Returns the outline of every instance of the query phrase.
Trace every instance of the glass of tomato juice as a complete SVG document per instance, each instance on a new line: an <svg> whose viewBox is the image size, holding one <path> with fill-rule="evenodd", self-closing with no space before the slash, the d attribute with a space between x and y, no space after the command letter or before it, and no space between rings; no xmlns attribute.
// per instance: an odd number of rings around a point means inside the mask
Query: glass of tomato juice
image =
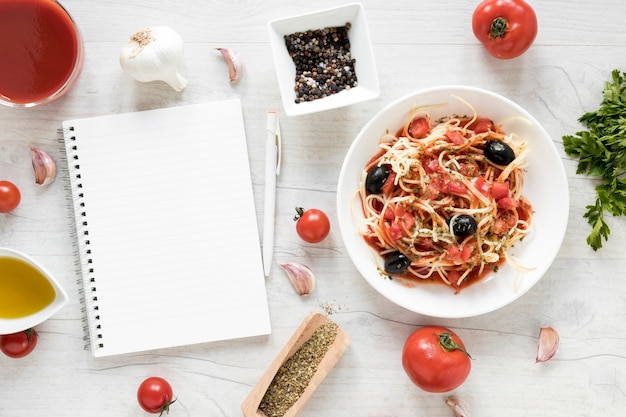
<svg viewBox="0 0 626 417"><path fill-rule="evenodd" d="M52 102L62 96L73 85L79 74L82 67L84 50L82 37L75 21L61 4L54 0L0 0L0 103L12 107L32 107Z"/></svg>

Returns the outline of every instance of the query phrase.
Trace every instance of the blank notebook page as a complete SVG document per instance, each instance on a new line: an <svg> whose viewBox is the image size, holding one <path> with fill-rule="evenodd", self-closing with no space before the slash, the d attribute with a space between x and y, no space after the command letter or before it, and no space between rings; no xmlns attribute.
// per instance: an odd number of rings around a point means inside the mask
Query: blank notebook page
<svg viewBox="0 0 626 417"><path fill-rule="evenodd" d="M241 103L237 99L209 103L73 120L63 121L64 136L77 230L79 252L92 351L96 357L198 343L268 334L270 324Z"/></svg>

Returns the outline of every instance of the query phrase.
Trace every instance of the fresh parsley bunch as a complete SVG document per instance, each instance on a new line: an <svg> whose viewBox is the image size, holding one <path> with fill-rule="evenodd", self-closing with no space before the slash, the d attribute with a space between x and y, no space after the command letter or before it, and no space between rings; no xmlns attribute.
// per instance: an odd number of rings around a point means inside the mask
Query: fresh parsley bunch
<svg viewBox="0 0 626 417"><path fill-rule="evenodd" d="M577 174L583 174L600 178L602 182L596 186L596 203L587 206L584 216L593 228L586 241L595 251L602 247L602 240L607 241L610 231L604 217L605 213L609 213L615 216L625 215L626 211L626 181L625 177L626 169L626 86L624 79L625 74L616 69L612 73L612 81L604 83L603 100L599 109L593 112L586 113L578 119L589 130L578 132L574 135L563 137L564 149L567 155L578 158Z"/></svg>

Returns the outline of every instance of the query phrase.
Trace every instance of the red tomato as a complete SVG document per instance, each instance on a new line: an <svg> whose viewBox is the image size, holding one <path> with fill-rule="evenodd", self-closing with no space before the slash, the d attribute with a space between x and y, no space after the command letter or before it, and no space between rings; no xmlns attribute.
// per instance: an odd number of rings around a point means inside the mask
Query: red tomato
<svg viewBox="0 0 626 417"><path fill-rule="evenodd" d="M411 121L409 125L408 130L409 135L413 138L420 139L426 137L430 131L430 126L429 122L426 118L422 117L416 117Z"/></svg>
<svg viewBox="0 0 626 417"><path fill-rule="evenodd" d="M422 164L426 173L429 174L443 171L439 163L438 159L429 159L428 161Z"/></svg>
<svg viewBox="0 0 626 417"><path fill-rule="evenodd" d="M472 19L472 27L475 36L485 47L490 54L497 58L504 59L514 58L524 53L532 44L536 37L538 27L536 15L532 7L523 0L483 0L474 11Z"/></svg>
<svg viewBox="0 0 626 417"><path fill-rule="evenodd" d="M466 195L467 190L464 184L459 180L454 179L446 178L443 186L442 191L446 193L458 195Z"/></svg>
<svg viewBox="0 0 626 417"><path fill-rule="evenodd" d="M503 197L505 198L498 199L497 202L497 207L500 209L513 209L517 208L519 204L518 203L514 198L508 197Z"/></svg>
<svg viewBox="0 0 626 417"><path fill-rule="evenodd" d="M479 117L472 123L467 127L472 130L477 134L495 130L495 126L492 120L487 118L483 118Z"/></svg>
<svg viewBox="0 0 626 417"><path fill-rule="evenodd" d="M509 188L510 186L508 181L503 181L505 182L496 182L492 183L490 193L491 197L497 200L503 198L510 196L509 195Z"/></svg>
<svg viewBox="0 0 626 417"><path fill-rule="evenodd" d="M511 228L516 226L518 219L516 214L517 213L510 209L498 209L497 214L496 221L494 224L495 227L500 227L499 221L502 221L504 224L505 231L507 231Z"/></svg>
<svg viewBox="0 0 626 417"><path fill-rule="evenodd" d="M405 215L406 211L405 207L401 205L397 205L394 211L394 215L398 217L402 217Z"/></svg>
<svg viewBox="0 0 626 417"><path fill-rule="evenodd" d="M7 181L0 181L0 213L7 213L15 209L18 205L21 199L21 195L19 190L17 186L11 182Z"/></svg>
<svg viewBox="0 0 626 417"><path fill-rule="evenodd" d="M385 220L392 221L394 220L396 216L393 209L391 207L387 207L385 211L384 216Z"/></svg>
<svg viewBox="0 0 626 417"><path fill-rule="evenodd" d="M453 244L449 246L449 247L446 254L446 259L453 261L459 261L461 257L461 250L458 245L454 244Z"/></svg>
<svg viewBox="0 0 626 417"><path fill-rule="evenodd" d="M509 230L509 228L506 221L502 219L495 219L493 227L493 231L497 234L499 235L505 233Z"/></svg>
<svg viewBox="0 0 626 417"><path fill-rule="evenodd" d="M395 242L396 241L400 239L404 236L403 230L402 229L400 225L395 224L390 226L389 227L389 233L391 240Z"/></svg>
<svg viewBox="0 0 626 417"><path fill-rule="evenodd" d="M383 194L389 194L393 191L394 187L395 179L397 174L395 172L391 172L383 186L382 190Z"/></svg>
<svg viewBox="0 0 626 417"><path fill-rule="evenodd" d="M466 139L457 131L446 131L445 136L449 142L450 142L455 145L462 145L466 143Z"/></svg>
<svg viewBox="0 0 626 417"><path fill-rule="evenodd" d="M435 248L435 244L433 238L428 237L420 237L415 241L414 245L417 249L423 251L432 250Z"/></svg>
<svg viewBox="0 0 626 417"><path fill-rule="evenodd" d="M405 371L413 383L425 391L430 392L448 392L460 386L467 378L471 369L471 358L467 352L463 343L455 333L445 327L435 326L425 326L412 333L405 342L402 353L402 364Z"/></svg>
<svg viewBox="0 0 626 417"><path fill-rule="evenodd" d="M471 257L474 251L474 247L467 244L465 245L463 245L461 254L461 258L463 262L467 262Z"/></svg>
<svg viewBox="0 0 626 417"><path fill-rule="evenodd" d="M410 213L404 213L402 216L402 226L407 230L411 230L415 225L415 216Z"/></svg>
<svg viewBox="0 0 626 417"><path fill-rule="evenodd" d="M461 272L456 270L449 270L447 274L447 278L450 283L451 283L453 287L458 288L459 286L457 283L459 279L461 276Z"/></svg>
<svg viewBox="0 0 626 417"><path fill-rule="evenodd" d="M485 196L489 195L490 191L490 186L482 176L477 176L474 181L474 185L478 191L479 191Z"/></svg>
<svg viewBox="0 0 626 417"><path fill-rule="evenodd" d="M469 177L474 178L480 175L480 170L478 166L475 162L471 161L461 162L459 161L460 166L459 168L459 172L464 175Z"/></svg>
<svg viewBox="0 0 626 417"><path fill-rule="evenodd" d="M165 379L158 377L149 377L142 382L139 387L137 393L137 398L140 406L147 412L155 414L164 412L169 413L169 407L175 400L173 397L173 391L171 386Z"/></svg>
<svg viewBox="0 0 626 417"><path fill-rule="evenodd" d="M6 355L12 358L21 358L31 353L36 347L38 340L38 333L33 329L31 328L26 330L15 333L3 335L0 336L0 350Z"/></svg>
<svg viewBox="0 0 626 417"><path fill-rule="evenodd" d="M317 243L326 238L330 231L330 222L328 217L323 211L316 209L309 209L305 211L302 207L297 207L296 210L297 214L293 219L297 221L296 226L296 230L301 239L310 243Z"/></svg>
<svg viewBox="0 0 626 417"><path fill-rule="evenodd" d="M455 244L453 244L448 247L446 255L446 259L456 263L464 263L468 261L472 256L473 248L469 245L462 245L461 247Z"/></svg>

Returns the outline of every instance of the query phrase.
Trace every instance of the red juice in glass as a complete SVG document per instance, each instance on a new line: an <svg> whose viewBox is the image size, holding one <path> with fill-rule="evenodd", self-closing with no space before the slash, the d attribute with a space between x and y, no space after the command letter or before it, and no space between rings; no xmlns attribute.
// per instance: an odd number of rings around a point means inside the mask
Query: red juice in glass
<svg viewBox="0 0 626 417"><path fill-rule="evenodd" d="M67 11L55 0L0 0L0 104L17 107L30 107L50 102L60 97L72 86L82 67L83 53L83 44L80 32L76 24Z"/></svg>

